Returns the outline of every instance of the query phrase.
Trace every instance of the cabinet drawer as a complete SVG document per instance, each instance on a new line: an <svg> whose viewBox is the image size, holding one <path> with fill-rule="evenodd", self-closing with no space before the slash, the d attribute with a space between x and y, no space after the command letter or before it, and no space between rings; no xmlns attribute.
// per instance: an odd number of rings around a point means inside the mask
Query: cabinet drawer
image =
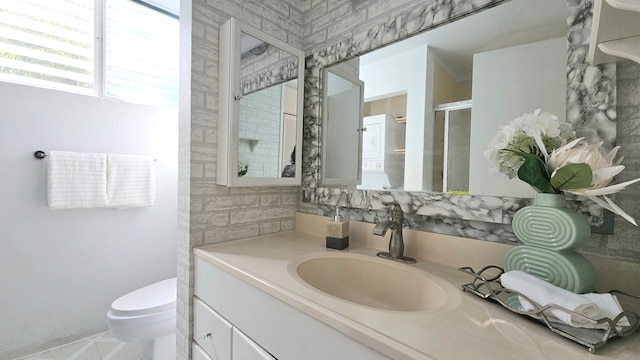
<svg viewBox="0 0 640 360"><path fill-rule="evenodd" d="M243 333L236 328L233 328L233 343L232 347L233 359L250 360L277 360L274 357L257 344Z"/></svg>
<svg viewBox="0 0 640 360"><path fill-rule="evenodd" d="M231 359L231 347L232 325L196 297L194 300L194 338L198 345L214 360L226 360Z"/></svg>
<svg viewBox="0 0 640 360"><path fill-rule="evenodd" d="M204 350L199 346L195 343L193 343L192 346L192 360L212 360Z"/></svg>

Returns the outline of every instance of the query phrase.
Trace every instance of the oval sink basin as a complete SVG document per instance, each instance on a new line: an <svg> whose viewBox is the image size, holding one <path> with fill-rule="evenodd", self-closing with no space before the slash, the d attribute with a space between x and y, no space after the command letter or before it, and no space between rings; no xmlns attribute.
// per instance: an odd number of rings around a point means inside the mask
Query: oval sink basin
<svg viewBox="0 0 640 360"><path fill-rule="evenodd" d="M352 255L348 256L329 256L313 258L300 262L295 268L297 275L310 286L334 297L354 303L383 310L412 312L436 310L444 305L447 299L445 290L433 279L426 272L413 268L409 265L372 257Z"/></svg>

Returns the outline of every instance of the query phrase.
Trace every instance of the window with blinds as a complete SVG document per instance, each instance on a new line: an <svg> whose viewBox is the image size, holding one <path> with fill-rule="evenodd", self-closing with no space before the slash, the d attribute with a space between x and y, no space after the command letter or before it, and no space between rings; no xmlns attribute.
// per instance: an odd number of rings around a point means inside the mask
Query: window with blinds
<svg viewBox="0 0 640 360"><path fill-rule="evenodd" d="M4 80L91 94L94 88L94 2L83 0L1 0L0 5L0 79Z"/></svg>
<svg viewBox="0 0 640 360"><path fill-rule="evenodd" d="M151 103L168 106L177 107L178 87L179 43L179 20L159 11L153 11L149 7L130 0L107 0L105 45L106 53L105 65L106 75L106 95L136 102Z"/></svg>
<svg viewBox="0 0 640 360"><path fill-rule="evenodd" d="M138 0L0 0L0 80L23 83L75 92L113 97L132 102L173 107L177 107L178 97L179 31L179 21L176 16Z"/></svg>

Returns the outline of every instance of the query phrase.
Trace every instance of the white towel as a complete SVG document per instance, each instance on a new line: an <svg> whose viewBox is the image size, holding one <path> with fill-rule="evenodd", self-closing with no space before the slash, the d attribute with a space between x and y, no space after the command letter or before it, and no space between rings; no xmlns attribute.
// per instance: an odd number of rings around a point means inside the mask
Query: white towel
<svg viewBox="0 0 640 360"><path fill-rule="evenodd" d="M594 320L605 318L613 319L623 311L614 295L607 293L577 294L554 285L522 271L510 271L501 275L501 282L503 287L516 291L530 299L542 307L550 304L554 304L585 316ZM599 328L608 328L608 323L596 327L587 320L558 309L552 309L545 313L551 321L564 323L574 327ZM534 309L533 305L521 297L520 302L522 309L528 311ZM622 319L618 325L628 326L626 319Z"/></svg>
<svg viewBox="0 0 640 360"><path fill-rule="evenodd" d="M107 154L107 207L120 208L151 206L154 204L156 193L154 159L149 156L144 156L117 154Z"/></svg>
<svg viewBox="0 0 640 360"><path fill-rule="evenodd" d="M106 207L106 154L81 153L54 151L50 151L48 158L48 206L54 209L86 208Z"/></svg>

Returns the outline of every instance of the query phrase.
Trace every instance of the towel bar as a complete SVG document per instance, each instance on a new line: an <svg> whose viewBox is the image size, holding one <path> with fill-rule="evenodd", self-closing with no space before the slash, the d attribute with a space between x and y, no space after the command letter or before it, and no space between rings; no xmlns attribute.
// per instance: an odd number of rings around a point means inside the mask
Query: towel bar
<svg viewBox="0 0 640 360"><path fill-rule="evenodd" d="M34 155L35 159L40 160L44 159L47 157L47 153L43 151L39 150L37 151L35 151L33 155ZM154 158L153 161L156 162L157 162L157 159Z"/></svg>
<svg viewBox="0 0 640 360"><path fill-rule="evenodd" d="M34 157L39 160L46 158L47 156L46 152L38 150L34 152Z"/></svg>

